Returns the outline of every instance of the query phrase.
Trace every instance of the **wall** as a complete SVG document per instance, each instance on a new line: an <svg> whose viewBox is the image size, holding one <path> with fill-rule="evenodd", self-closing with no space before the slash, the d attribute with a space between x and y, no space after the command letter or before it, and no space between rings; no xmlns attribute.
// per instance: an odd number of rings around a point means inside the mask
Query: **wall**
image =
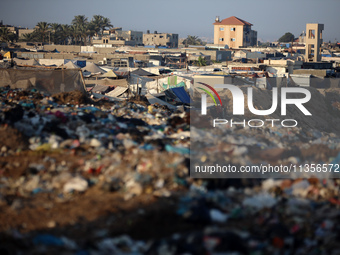
<svg viewBox="0 0 340 255"><path fill-rule="evenodd" d="M81 50L81 46L73 45L44 45L44 50L49 51L53 51L55 49L60 52L80 52Z"/></svg>

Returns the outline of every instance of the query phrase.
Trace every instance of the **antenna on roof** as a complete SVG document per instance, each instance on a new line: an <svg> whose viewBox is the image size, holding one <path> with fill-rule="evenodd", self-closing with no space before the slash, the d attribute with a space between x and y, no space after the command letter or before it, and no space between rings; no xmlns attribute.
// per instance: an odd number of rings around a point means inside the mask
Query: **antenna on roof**
<svg viewBox="0 0 340 255"><path fill-rule="evenodd" d="M220 17L218 16L216 16L215 20L216 22L220 22Z"/></svg>

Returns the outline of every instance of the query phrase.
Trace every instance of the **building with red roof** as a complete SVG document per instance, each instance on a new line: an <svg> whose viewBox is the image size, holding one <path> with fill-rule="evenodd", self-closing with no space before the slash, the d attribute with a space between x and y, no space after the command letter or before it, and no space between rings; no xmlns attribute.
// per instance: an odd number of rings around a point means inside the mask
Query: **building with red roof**
<svg viewBox="0 0 340 255"><path fill-rule="evenodd" d="M221 45L227 45L231 48L240 48L249 46L253 46L257 45L257 31L252 30L251 27L253 24L234 16L221 20L220 20L218 16L215 20L214 27L214 44Z"/></svg>

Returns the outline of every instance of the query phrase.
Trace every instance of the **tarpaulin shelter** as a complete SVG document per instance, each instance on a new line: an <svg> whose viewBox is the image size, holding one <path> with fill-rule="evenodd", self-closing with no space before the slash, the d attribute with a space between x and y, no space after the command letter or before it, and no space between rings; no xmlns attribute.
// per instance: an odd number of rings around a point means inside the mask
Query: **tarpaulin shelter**
<svg viewBox="0 0 340 255"><path fill-rule="evenodd" d="M158 103L158 104L166 106L170 109L177 109L177 107L166 102L162 100L157 98L149 93L148 93L145 95L147 99L150 104L154 104Z"/></svg>
<svg viewBox="0 0 340 255"><path fill-rule="evenodd" d="M96 84L91 90L92 92L101 93L106 93L110 91L113 87L114 86L100 85Z"/></svg>
<svg viewBox="0 0 340 255"><path fill-rule="evenodd" d="M23 60L25 59L14 58L14 62L15 61L17 65L22 66L40 66L39 62L35 59Z"/></svg>
<svg viewBox="0 0 340 255"><path fill-rule="evenodd" d="M185 91L184 87L179 87L177 88L171 88L171 89L175 95L179 98L180 101L186 104L190 104L191 102L191 100L189 94Z"/></svg>
<svg viewBox="0 0 340 255"><path fill-rule="evenodd" d="M105 94L112 97L116 97L120 96L128 90L128 88L126 87L121 87L117 86L116 88L108 93Z"/></svg>
<svg viewBox="0 0 340 255"><path fill-rule="evenodd" d="M100 77L113 78L118 78L118 77L113 70L112 70L108 71L108 72L101 75L100 76Z"/></svg>
<svg viewBox="0 0 340 255"><path fill-rule="evenodd" d="M102 69L93 63L91 62L87 62L85 67L82 68L83 72L89 72L93 75L98 74L102 74L106 73L106 71Z"/></svg>
<svg viewBox="0 0 340 255"><path fill-rule="evenodd" d="M12 88L23 88L21 89L35 88L39 90L44 91L52 95L57 93L64 92L69 92L74 90L78 90L85 93L85 87L84 82L81 71L76 69L57 69L59 70L51 69L42 69L40 68L31 70L27 69L0 69L0 87L8 86L8 85Z"/></svg>
<svg viewBox="0 0 340 255"><path fill-rule="evenodd" d="M67 62L67 63L60 66L59 67L59 68L74 69L80 69L80 67L72 62L73 61L71 61Z"/></svg>
<svg viewBox="0 0 340 255"><path fill-rule="evenodd" d="M149 72L141 68L139 68L135 70L130 73L133 74L141 76L156 76L158 75Z"/></svg>

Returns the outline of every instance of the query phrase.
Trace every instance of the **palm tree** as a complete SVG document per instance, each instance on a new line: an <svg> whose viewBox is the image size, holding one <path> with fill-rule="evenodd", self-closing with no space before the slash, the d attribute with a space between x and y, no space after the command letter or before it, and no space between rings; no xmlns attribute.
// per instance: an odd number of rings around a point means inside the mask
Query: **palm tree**
<svg viewBox="0 0 340 255"><path fill-rule="evenodd" d="M60 37L61 43L62 41L64 45L65 45L68 38L70 34L70 26L66 24L62 24L61 26L60 24Z"/></svg>
<svg viewBox="0 0 340 255"><path fill-rule="evenodd" d="M207 66L206 61L203 57L199 56L197 63L198 66L206 66L206 64Z"/></svg>
<svg viewBox="0 0 340 255"><path fill-rule="evenodd" d="M0 39L1 41L8 42L9 41L11 32L10 31L7 27L0 27Z"/></svg>
<svg viewBox="0 0 340 255"><path fill-rule="evenodd" d="M186 39L183 42L184 45L185 43L186 47L189 45L203 45L203 43L201 39L200 40L198 36L194 36L188 35Z"/></svg>
<svg viewBox="0 0 340 255"><path fill-rule="evenodd" d="M92 27L93 25L93 29L95 32L96 36L98 36L98 35L101 30L103 18L103 16L99 15L94 15L92 20L91 21Z"/></svg>
<svg viewBox="0 0 340 255"><path fill-rule="evenodd" d="M109 18L103 17L101 26L102 34L106 27L111 28L109 27L113 27L113 25L111 23Z"/></svg>
<svg viewBox="0 0 340 255"><path fill-rule="evenodd" d="M58 40L58 37L60 28L60 24L58 23L52 23L51 22L50 27L53 32L53 42L56 44Z"/></svg>
<svg viewBox="0 0 340 255"><path fill-rule="evenodd" d="M94 29L98 37L98 35L100 31L103 36L103 32L107 26L109 29L110 27L114 27L113 26L108 18L104 17L101 15L94 15L92 20L91 21L94 27Z"/></svg>
<svg viewBox="0 0 340 255"><path fill-rule="evenodd" d="M79 27L75 25L71 25L73 26L70 26L69 30L70 36L72 40L75 43L73 44L78 44L79 40L79 36L80 32L79 31Z"/></svg>
<svg viewBox="0 0 340 255"><path fill-rule="evenodd" d="M83 45L86 45L87 38L89 34L89 32L88 25L81 27L78 28L78 29L80 40L81 41L83 41Z"/></svg>
<svg viewBox="0 0 340 255"><path fill-rule="evenodd" d="M20 37L20 41L27 42L31 42L35 40L34 36L35 37L34 33L25 33L24 35L23 33Z"/></svg>
<svg viewBox="0 0 340 255"><path fill-rule="evenodd" d="M81 27L85 26L88 22L87 17L84 16L86 15L77 15L77 17L76 15L72 21L72 25L79 26L77 27Z"/></svg>
<svg viewBox="0 0 340 255"><path fill-rule="evenodd" d="M47 34L50 30L49 29L50 27L49 23L45 22L38 22L38 23L35 28L36 31L42 39L42 42L45 42L45 38Z"/></svg>

